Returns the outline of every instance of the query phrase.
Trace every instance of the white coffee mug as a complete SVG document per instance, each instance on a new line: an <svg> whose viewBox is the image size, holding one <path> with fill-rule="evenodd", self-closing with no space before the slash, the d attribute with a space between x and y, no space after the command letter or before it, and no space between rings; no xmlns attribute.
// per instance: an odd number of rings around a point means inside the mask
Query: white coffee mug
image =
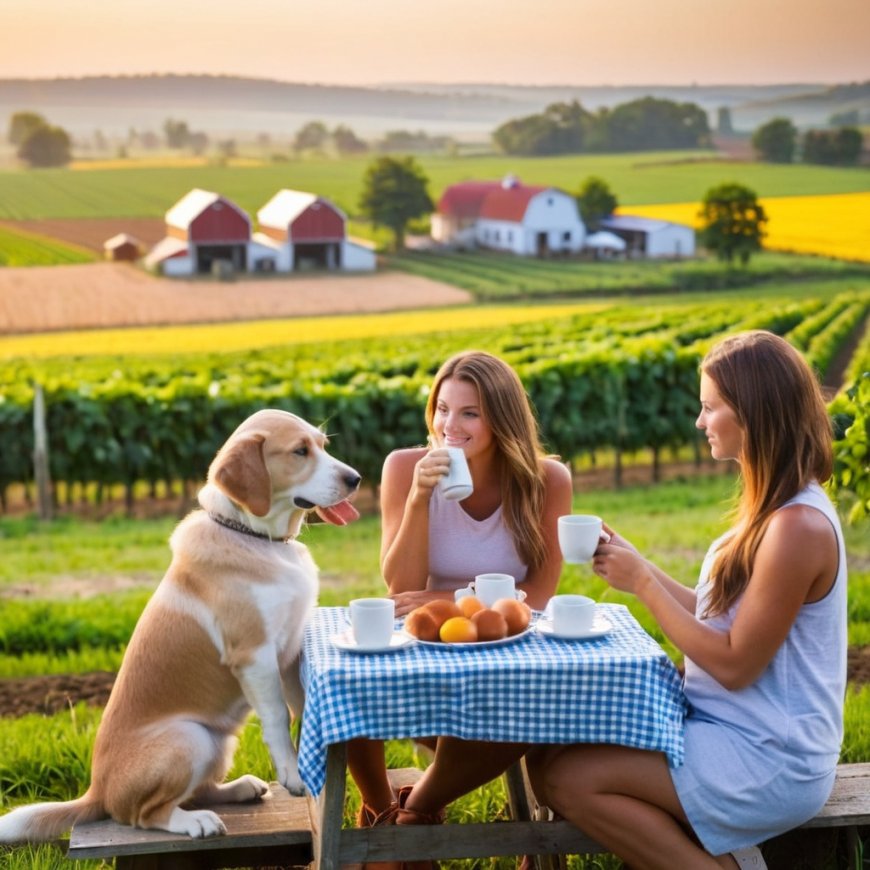
<svg viewBox="0 0 870 870"><path fill-rule="evenodd" d="M602 520L599 516L587 515L566 515L558 518L558 537L561 551L566 562L574 564L588 562L592 557L599 543L602 533Z"/></svg>
<svg viewBox="0 0 870 870"><path fill-rule="evenodd" d="M501 573L485 573L476 575L474 582L475 595L481 601L485 607L490 607L497 601L503 598L516 598L515 579L512 575Z"/></svg>
<svg viewBox="0 0 870 870"><path fill-rule="evenodd" d="M395 603L393 599L387 598L362 598L351 600L349 604L350 618L354 639L359 649L382 649L389 646L394 631L395 615Z"/></svg>
<svg viewBox="0 0 870 870"><path fill-rule="evenodd" d="M557 635L565 637L579 637L589 632L592 627L596 610L596 603L593 599L583 595L575 594L559 594L551 598L546 609L552 624L553 632Z"/></svg>
<svg viewBox="0 0 870 870"><path fill-rule="evenodd" d="M473 493L473 483L465 454L462 448L450 447L448 451L450 463L448 473L440 479L439 486L444 497L451 500L463 500Z"/></svg>

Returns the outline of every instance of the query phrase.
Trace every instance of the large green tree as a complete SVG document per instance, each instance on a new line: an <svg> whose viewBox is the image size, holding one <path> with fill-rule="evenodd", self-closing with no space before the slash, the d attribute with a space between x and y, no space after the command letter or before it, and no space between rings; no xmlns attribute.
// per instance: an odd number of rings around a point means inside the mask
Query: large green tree
<svg viewBox="0 0 870 870"><path fill-rule="evenodd" d="M793 123L787 118L775 118L756 129L752 137L752 145L759 159L766 162L781 163L793 163L797 139L797 130Z"/></svg>
<svg viewBox="0 0 870 870"><path fill-rule="evenodd" d="M34 112L26 111L20 111L13 114L10 119L9 127L7 136L9 143L15 146L20 146L28 137L32 133L40 127L48 125L46 119L41 115Z"/></svg>
<svg viewBox="0 0 870 870"><path fill-rule="evenodd" d="M618 205L617 199L605 181L599 177L591 176L585 180L575 198L582 218L587 228L591 231L597 230L602 219L611 216Z"/></svg>
<svg viewBox="0 0 870 870"><path fill-rule="evenodd" d="M367 168L363 182L363 189L359 203L361 210L377 226L384 226L391 230L394 236L394 247L397 252L403 249L407 226L410 221L431 212L434 206L427 189L428 179L413 157L396 157L384 156L373 161Z"/></svg>
<svg viewBox="0 0 870 870"><path fill-rule="evenodd" d="M703 223L699 235L701 242L707 249L716 253L717 257L730 265L736 257L745 266L753 252L761 251L767 220L767 216L754 191L740 184L731 182L710 189L704 197L700 214Z"/></svg>
<svg viewBox="0 0 870 870"><path fill-rule="evenodd" d="M67 132L62 128L43 124L32 131L21 144L18 150L18 156L33 168L64 166L71 161L71 140Z"/></svg>

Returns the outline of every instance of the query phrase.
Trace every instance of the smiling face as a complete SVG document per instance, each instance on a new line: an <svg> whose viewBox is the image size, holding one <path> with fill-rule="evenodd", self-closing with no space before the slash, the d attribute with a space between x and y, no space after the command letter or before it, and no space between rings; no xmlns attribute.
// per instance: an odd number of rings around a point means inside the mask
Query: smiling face
<svg viewBox="0 0 870 870"><path fill-rule="evenodd" d="M738 422L736 413L721 396L715 382L707 374L702 373L701 378L700 393L701 411L696 421L696 427L704 431L711 448L713 458L719 460L735 459L739 461L744 441L744 431Z"/></svg>
<svg viewBox="0 0 870 870"><path fill-rule="evenodd" d="M439 446L462 448L469 459L486 456L495 450L493 431L483 416L477 388L473 383L462 379L449 378L441 382L432 423L434 433Z"/></svg>

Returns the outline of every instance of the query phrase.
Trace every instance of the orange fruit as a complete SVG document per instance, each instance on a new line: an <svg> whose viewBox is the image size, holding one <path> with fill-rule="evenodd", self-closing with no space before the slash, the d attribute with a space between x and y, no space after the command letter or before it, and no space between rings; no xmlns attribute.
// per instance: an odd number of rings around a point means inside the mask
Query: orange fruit
<svg viewBox="0 0 870 870"><path fill-rule="evenodd" d="M421 640L428 641L437 641L439 638L439 626L435 616L424 606L416 609L409 613L405 620L404 626L406 631Z"/></svg>
<svg viewBox="0 0 870 870"><path fill-rule="evenodd" d="M503 615L497 611L487 608L483 608L473 614L471 618L477 629L479 641L486 641L499 640L505 638L508 634L508 625Z"/></svg>
<svg viewBox="0 0 870 870"><path fill-rule="evenodd" d="M467 643L477 641L478 637L477 628L469 618L462 616L448 618L441 627L439 633L441 640L447 643Z"/></svg>
<svg viewBox="0 0 870 870"><path fill-rule="evenodd" d="M531 610L526 604L515 599L503 598L494 603L492 609L500 613L506 619L508 630L508 635L512 636L523 631L528 627L531 617Z"/></svg>
<svg viewBox="0 0 870 870"><path fill-rule="evenodd" d="M462 615L470 618L477 612L485 608L483 604L476 596L463 596L456 603Z"/></svg>
<svg viewBox="0 0 870 870"><path fill-rule="evenodd" d="M447 619L462 615L458 607L454 602L443 599L435 599L422 606L430 612L436 620L439 629Z"/></svg>

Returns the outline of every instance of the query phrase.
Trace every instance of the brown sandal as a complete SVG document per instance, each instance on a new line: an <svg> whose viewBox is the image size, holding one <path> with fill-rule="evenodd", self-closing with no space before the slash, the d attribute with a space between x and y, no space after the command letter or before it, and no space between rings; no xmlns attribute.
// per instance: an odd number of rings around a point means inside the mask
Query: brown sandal
<svg viewBox="0 0 870 870"><path fill-rule="evenodd" d="M445 819L445 813L443 809L430 813L418 811L406 807L407 800L414 786L404 786L399 789L397 797L398 809L395 824L400 825L429 825L442 824ZM415 861L402 863L402 870L438 870L438 864L434 861Z"/></svg>
<svg viewBox="0 0 870 870"><path fill-rule="evenodd" d="M396 824L399 807L397 802L393 801L387 808L379 813L373 808L364 802L361 805L357 814L356 822L358 828L369 828ZM385 862L369 862L361 864L352 864L342 865L342 870L401 870L401 862L393 861Z"/></svg>

